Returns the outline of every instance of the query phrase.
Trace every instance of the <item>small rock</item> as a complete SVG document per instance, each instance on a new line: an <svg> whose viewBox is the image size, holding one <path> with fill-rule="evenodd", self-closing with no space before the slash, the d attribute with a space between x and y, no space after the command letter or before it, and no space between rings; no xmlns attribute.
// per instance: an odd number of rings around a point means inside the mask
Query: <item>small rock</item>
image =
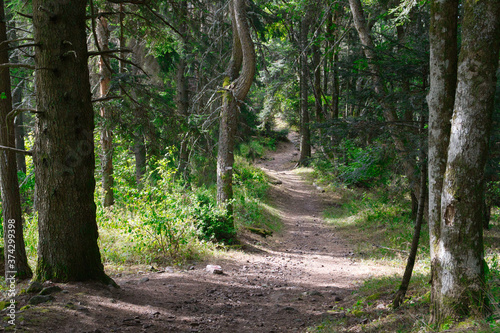
<svg viewBox="0 0 500 333"><path fill-rule="evenodd" d="M40 291L39 295L47 295L58 292L63 291L61 290L63 289L58 286L54 285L49 287L44 288Z"/></svg>
<svg viewBox="0 0 500 333"><path fill-rule="evenodd" d="M339 302L337 301L342 301L342 298L338 296L335 296L334 301Z"/></svg>
<svg viewBox="0 0 500 333"><path fill-rule="evenodd" d="M149 278L148 277L144 277L140 279L140 283L144 283L149 281Z"/></svg>
<svg viewBox="0 0 500 333"><path fill-rule="evenodd" d="M194 270L195 268L195 266L191 266L187 269L190 270Z"/></svg>
<svg viewBox="0 0 500 333"><path fill-rule="evenodd" d="M165 272L168 273L174 273L174 268L170 266L169 266L165 268Z"/></svg>
<svg viewBox="0 0 500 333"><path fill-rule="evenodd" d="M382 304L378 304L376 307L376 309L381 310L387 309L386 308L386 306L385 305L381 303Z"/></svg>
<svg viewBox="0 0 500 333"><path fill-rule="evenodd" d="M206 267L206 271L211 273L214 274L223 274L223 271L221 266L217 265L207 265Z"/></svg>
<svg viewBox="0 0 500 333"><path fill-rule="evenodd" d="M30 285L27 290L28 293L36 293L40 292L43 288L43 286L40 282L36 281L33 281Z"/></svg>
<svg viewBox="0 0 500 333"><path fill-rule="evenodd" d="M32 305L35 305L43 303L50 301L54 299L54 297L50 295L35 295L30 299L28 303Z"/></svg>

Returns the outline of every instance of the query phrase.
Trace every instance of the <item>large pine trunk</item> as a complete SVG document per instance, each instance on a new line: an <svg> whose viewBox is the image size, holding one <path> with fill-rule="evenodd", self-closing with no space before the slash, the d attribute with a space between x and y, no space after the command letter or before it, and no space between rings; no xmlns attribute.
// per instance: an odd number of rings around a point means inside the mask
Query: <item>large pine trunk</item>
<svg viewBox="0 0 500 333"><path fill-rule="evenodd" d="M449 115L449 110L441 110L442 103L448 101L449 95L445 94L443 85L447 80L447 67L453 65L451 55L443 54L444 38L438 37L449 29L453 29L456 22L454 17L443 16L443 13L457 13L458 1L434 2L432 8L431 49L431 83L436 85L429 96L429 109L435 121L431 123L429 150L434 155L433 170L429 170L432 198L430 231L431 235L432 287L432 323L441 324L449 318L454 319L472 315L480 315L489 312L485 286L485 270L482 228L483 224L484 167L486 161L496 81L496 74L500 45L500 4L497 0L465 1L462 28L462 44L457 68L457 81L452 118L437 119ZM439 139L446 141L448 128L444 123L451 119L448 147L441 146Z"/></svg>
<svg viewBox="0 0 500 333"><path fill-rule="evenodd" d="M36 98L38 110L42 113L37 117L35 132L36 136L34 158L36 180L39 233L38 260L36 272L36 280L72 281L95 280L110 282L109 278L105 275L97 243L98 235L94 197L95 184L94 173L95 165L93 131L94 121L87 63L86 24L86 1L46 0L33 0L33 10L34 38L38 46L35 51L36 73Z"/></svg>
<svg viewBox="0 0 500 333"><path fill-rule="evenodd" d="M27 262L23 232L23 224L17 171L16 152L7 150L0 150L0 178L2 205L4 238L5 267L6 277L10 278L14 275L20 278L28 278L32 276L32 272ZM4 94L0 99L0 145L7 147L15 147L14 122L12 117L6 117L12 110L11 83L9 70L7 66L0 69L0 92ZM6 27L6 23L3 0L0 0L0 42L7 40ZM9 62L7 47L0 48L0 64Z"/></svg>

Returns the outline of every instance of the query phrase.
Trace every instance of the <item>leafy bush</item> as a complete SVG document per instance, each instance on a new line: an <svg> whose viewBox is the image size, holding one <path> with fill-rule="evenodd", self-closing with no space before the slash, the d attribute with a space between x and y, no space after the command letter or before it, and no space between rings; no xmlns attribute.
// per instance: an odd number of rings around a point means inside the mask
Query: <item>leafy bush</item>
<svg viewBox="0 0 500 333"><path fill-rule="evenodd" d="M196 226L198 230L198 234L200 238L209 241L224 242L229 244L233 243L236 237L236 232L232 224L231 217L228 216L227 209L219 207L218 206L214 199L205 192L201 192L196 194L197 200L194 210L194 217L196 221Z"/></svg>

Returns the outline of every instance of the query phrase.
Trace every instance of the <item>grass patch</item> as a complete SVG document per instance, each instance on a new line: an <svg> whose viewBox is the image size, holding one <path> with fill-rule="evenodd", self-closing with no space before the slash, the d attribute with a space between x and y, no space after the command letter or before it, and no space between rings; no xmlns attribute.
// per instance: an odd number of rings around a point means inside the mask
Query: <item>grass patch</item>
<svg viewBox="0 0 500 333"><path fill-rule="evenodd" d="M430 307L430 274L428 225L423 226L417 260L405 301L396 311L392 307L392 300L400 285L408 254L402 251L409 251L413 232L413 222L410 217L410 200L399 195L393 195L387 188L363 190L362 189L336 188L331 194L337 198L338 204L325 211L325 219L334 227L341 238L346 239L355 250L355 257L375 265L388 265L400 267L402 273L395 275L368 279L350 296L332 307L329 319L314 327L308 328L307 332L435 332L428 324ZM496 209L492 213L491 228L485 232L486 261L489 267L487 278L489 294L494 313L488 320L477 320L471 319L457 324L451 323L442 328L449 332L500 332L500 210Z"/></svg>

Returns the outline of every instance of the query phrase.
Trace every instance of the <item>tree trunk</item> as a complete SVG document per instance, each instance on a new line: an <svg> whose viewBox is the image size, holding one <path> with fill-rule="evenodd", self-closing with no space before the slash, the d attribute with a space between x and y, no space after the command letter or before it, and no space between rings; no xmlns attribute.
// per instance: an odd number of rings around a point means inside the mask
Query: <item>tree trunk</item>
<svg viewBox="0 0 500 333"><path fill-rule="evenodd" d="M26 150L25 146L24 135L24 118L22 113L19 113L15 118L14 122L15 130L15 145L16 149ZM23 172L25 174L27 173L26 164L25 154L17 153L16 156L17 167L19 171ZM17 99L16 92L14 92L13 99L15 100Z"/></svg>
<svg viewBox="0 0 500 333"><path fill-rule="evenodd" d="M102 154L101 158L102 178L102 188L104 196L103 201L103 206L108 207L114 205L114 197L113 188L114 184L113 171L113 133L111 129L112 117L111 112L103 102L103 104L100 109L100 114L102 119L101 130L101 140ZM99 63L100 79L100 97L103 98L107 96L110 88L111 76L109 57L101 54ZM97 32L98 42L102 51L109 51L109 30L107 20L103 15L97 19Z"/></svg>
<svg viewBox="0 0 500 333"><path fill-rule="evenodd" d="M432 273L431 282L431 296L432 300L431 309L431 322L437 323L439 312L439 296L441 288L441 282L443 278L440 274L440 263L438 258L441 224L441 193L443 186L443 179L446 168L447 153L450 133L450 121L453 111L457 78L457 21L459 0L449 0L445 1L433 1L431 6L430 43L430 88L428 96L429 114L428 154L429 162L428 168L429 178L429 221L431 268Z"/></svg>
<svg viewBox="0 0 500 333"><path fill-rule="evenodd" d="M36 273L36 280L71 281L96 280L107 282L112 282L110 278L105 275L97 242L98 236L94 198L95 183L94 174L95 165L93 131L94 125L87 60L86 27L86 1L46 0L33 0L33 18L35 43L40 46L35 48L36 76L36 98L39 114L36 121L34 159L36 180L39 233L38 258Z"/></svg>
<svg viewBox="0 0 500 333"><path fill-rule="evenodd" d="M147 159L146 148L144 140L144 136L140 133L134 137L134 142L133 151L135 158L135 172L136 184L140 187L143 177L146 172L146 165Z"/></svg>
<svg viewBox="0 0 500 333"><path fill-rule="evenodd" d="M427 179L427 165L424 140L422 137L420 145L420 161L422 162L420 174L420 197L418 200L418 206L415 221L414 232L412 240L411 247L402 281L400 287L393 300L393 305L394 309L398 308L403 303L411 278L416 259L420 236L424 215L424 210L426 193L427 185L426 187ZM421 120L420 132L423 132L425 123L423 116Z"/></svg>
<svg viewBox="0 0 500 333"><path fill-rule="evenodd" d="M21 150L25 150L23 113L19 113L15 118L15 147ZM20 82L16 87L12 93L12 103L14 107L19 107L22 102L22 95L24 87L24 81L22 78ZM17 153L16 156L17 166L18 170L26 174L26 165L25 154ZM17 36L15 28L15 22L12 20L12 25L15 29L11 29L10 39L17 39ZM17 56L11 56L11 63L19 63L19 60Z"/></svg>
<svg viewBox="0 0 500 333"><path fill-rule="evenodd" d="M310 142L311 138L310 131L310 116L308 106L308 78L309 74L307 56L308 55L307 48L307 41L309 26L309 18L307 13L306 16L301 21L300 25L299 48L300 56L299 54L300 62L300 134L300 152L298 165L305 165L311 156L311 147Z"/></svg>
<svg viewBox="0 0 500 333"><path fill-rule="evenodd" d="M186 133L181 140L179 152L179 164L177 174L186 180L187 174L187 169L189 156L188 143L189 137L188 128L189 106L189 98L188 81L185 75L187 64L186 60L187 32L187 0L180 3L179 15L178 15L181 22L179 29L182 40L182 46L181 55L178 63L176 80L177 86L177 96L176 101L178 113L181 117L181 127L185 130L182 132Z"/></svg>
<svg viewBox="0 0 500 333"><path fill-rule="evenodd" d="M395 122L399 120L395 109L385 101L386 97L386 91L381 76L381 71L376 61L375 47L365 21L364 15L360 0L349 0L349 2L353 17L355 26L362 44L364 53L367 59L373 83L375 93L378 95L378 101L381 105L383 109L384 117L387 122ZM396 148L397 153L404 167L406 177L408 178L411 188L417 198L420 197L420 189L414 161L409 161L407 157L407 148L404 141L393 129L390 129L390 133Z"/></svg>
<svg viewBox="0 0 500 333"><path fill-rule="evenodd" d="M484 260L482 203L484 192L484 170L486 162L496 82L496 75L500 45L500 2L496 0L465 1L462 28L462 43L457 73L457 84L446 163L441 194L439 237L432 253L433 282L437 279L437 285L432 287L432 321L439 325L448 318L461 318L465 316L485 314L489 311L485 287L485 264ZM437 16L436 7L433 7L433 16ZM440 29L439 25L435 25L433 29ZM433 229L433 242L436 236Z"/></svg>
<svg viewBox="0 0 500 333"><path fill-rule="evenodd" d="M245 98L252 84L255 72L255 64L256 58L254 48L247 21L245 0L233 0L231 4L231 9L233 32L233 52L228 71L228 76L224 83L226 90L223 99L223 103L220 120L218 153L217 164L217 200L218 204L225 204L233 198L232 181L234 158L233 154L239 109L240 104ZM232 216L232 208L229 204L228 211L229 215Z"/></svg>
<svg viewBox="0 0 500 333"><path fill-rule="evenodd" d="M313 55L314 77L314 86L315 108L315 120L319 123L324 120L323 113L322 96L321 98L322 93L321 84L321 58L320 49L318 45L313 45L312 50Z"/></svg>
<svg viewBox="0 0 500 333"><path fill-rule="evenodd" d="M17 171L16 152L7 150L0 150L0 178L2 205L4 238L5 278L12 278L15 276L22 279L32 277L32 272L27 261L23 232L23 224ZM4 94L0 98L0 145L8 147L15 147L14 122L12 117L7 118L8 113L12 111L12 103L10 74L7 66L0 69L0 92ZM7 41L6 27L6 23L3 0L0 0L0 42ZM3 47L0 51L0 64L9 62L7 48Z"/></svg>

